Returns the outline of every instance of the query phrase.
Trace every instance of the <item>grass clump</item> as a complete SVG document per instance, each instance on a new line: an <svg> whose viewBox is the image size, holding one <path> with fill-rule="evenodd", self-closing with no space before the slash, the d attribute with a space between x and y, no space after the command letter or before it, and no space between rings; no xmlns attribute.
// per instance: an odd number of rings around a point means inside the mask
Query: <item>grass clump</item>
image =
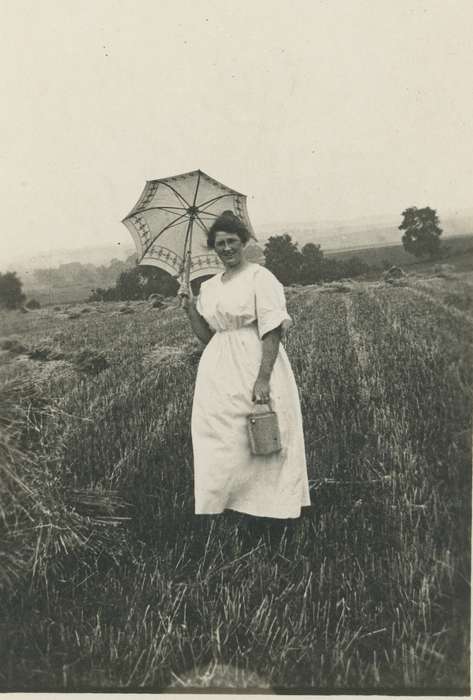
<svg viewBox="0 0 473 700"><path fill-rule="evenodd" d="M6 351L7 351L13 355L18 355L25 354L29 351L27 347L18 337L8 337L0 339L0 349Z"/></svg>
<svg viewBox="0 0 473 700"><path fill-rule="evenodd" d="M106 354L104 352L91 347L86 347L72 354L71 357L75 367L80 372L86 374L95 376L109 367L109 361Z"/></svg>

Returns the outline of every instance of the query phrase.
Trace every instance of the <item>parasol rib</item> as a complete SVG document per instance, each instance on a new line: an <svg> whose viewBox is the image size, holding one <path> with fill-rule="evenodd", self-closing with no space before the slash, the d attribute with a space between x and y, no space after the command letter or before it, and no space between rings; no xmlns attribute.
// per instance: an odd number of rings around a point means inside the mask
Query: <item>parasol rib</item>
<svg viewBox="0 0 473 700"><path fill-rule="evenodd" d="M191 258L192 244L192 237L194 217L197 217L197 213L196 202L200 183L201 175L200 169L198 173L192 208L184 246L185 256L185 263L184 280L186 285L189 285L190 275Z"/></svg>
<svg viewBox="0 0 473 700"><path fill-rule="evenodd" d="M196 205L197 196L199 188L201 176L201 172L199 170L198 174L195 192L194 194L193 207L197 206Z"/></svg>
<svg viewBox="0 0 473 700"><path fill-rule="evenodd" d="M156 206L154 207L144 207L140 209L134 211L130 216L134 216L142 213L155 210L166 211L169 213L177 213L173 210L188 212L186 207L168 206Z"/></svg>
<svg viewBox="0 0 473 700"><path fill-rule="evenodd" d="M196 214L195 219L198 224L206 234L208 233L208 229L205 225L198 214L197 216Z"/></svg>
<svg viewBox="0 0 473 700"><path fill-rule="evenodd" d="M191 206L189 204L185 199L173 186L166 182L160 180L160 184L169 188L176 196L182 204L184 204L187 209Z"/></svg>
<svg viewBox="0 0 473 700"><path fill-rule="evenodd" d="M202 207L204 207L210 205L223 198L230 197L235 197L234 193L228 193L226 194L217 196L205 202L202 202L199 206L199 210L202 211Z"/></svg>
<svg viewBox="0 0 473 700"><path fill-rule="evenodd" d="M166 231L170 228L178 224L182 220L186 218L186 214L183 214L163 228L151 241L146 247L143 253L142 258L144 257L160 236Z"/></svg>

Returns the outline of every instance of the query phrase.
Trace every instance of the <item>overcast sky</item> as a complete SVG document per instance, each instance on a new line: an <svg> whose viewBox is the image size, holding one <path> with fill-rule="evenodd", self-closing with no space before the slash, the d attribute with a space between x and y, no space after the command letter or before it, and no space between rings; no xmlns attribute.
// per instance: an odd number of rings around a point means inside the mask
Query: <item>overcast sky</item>
<svg viewBox="0 0 473 700"><path fill-rule="evenodd" d="M0 238L0 259L32 251L132 241L121 221L138 199L145 181L199 168L248 196L248 208L254 227L270 222L340 219L377 215L397 217L406 205L433 206L439 211L473 208L473 2L467 0L43 0L0 0L2 31L0 46L0 87L3 105L0 114L0 193L3 210Z"/></svg>

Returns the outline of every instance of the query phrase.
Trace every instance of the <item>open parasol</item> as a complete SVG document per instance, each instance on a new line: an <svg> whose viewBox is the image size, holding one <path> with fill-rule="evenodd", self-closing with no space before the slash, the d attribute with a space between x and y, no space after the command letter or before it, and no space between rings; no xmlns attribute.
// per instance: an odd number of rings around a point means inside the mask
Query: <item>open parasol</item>
<svg viewBox="0 0 473 700"><path fill-rule="evenodd" d="M222 270L223 266L215 252L206 247L207 231L218 216L225 210L231 210L245 225L252 236L245 249L246 258L255 262L264 263L264 256L257 242L247 213L246 196L224 185L200 170L190 172L170 177L148 181L137 203L123 221L133 237L138 252L138 264L160 267L179 279L181 283L188 285L190 281L201 276L214 274Z"/></svg>

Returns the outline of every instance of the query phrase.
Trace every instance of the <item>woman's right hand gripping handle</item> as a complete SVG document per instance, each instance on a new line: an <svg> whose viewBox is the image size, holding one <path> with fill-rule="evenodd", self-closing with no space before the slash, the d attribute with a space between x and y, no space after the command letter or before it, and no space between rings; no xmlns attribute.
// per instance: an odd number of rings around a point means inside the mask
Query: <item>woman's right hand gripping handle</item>
<svg viewBox="0 0 473 700"><path fill-rule="evenodd" d="M182 284L178 291L178 296L180 299L180 308L184 310L188 317L195 335L205 344L207 344L213 335L213 331L212 331L203 317L198 312L195 304L196 300L189 285Z"/></svg>
<svg viewBox="0 0 473 700"><path fill-rule="evenodd" d="M187 284L184 283L180 286L177 294L180 299L180 308L188 312L191 305L194 305L194 299L191 287Z"/></svg>

